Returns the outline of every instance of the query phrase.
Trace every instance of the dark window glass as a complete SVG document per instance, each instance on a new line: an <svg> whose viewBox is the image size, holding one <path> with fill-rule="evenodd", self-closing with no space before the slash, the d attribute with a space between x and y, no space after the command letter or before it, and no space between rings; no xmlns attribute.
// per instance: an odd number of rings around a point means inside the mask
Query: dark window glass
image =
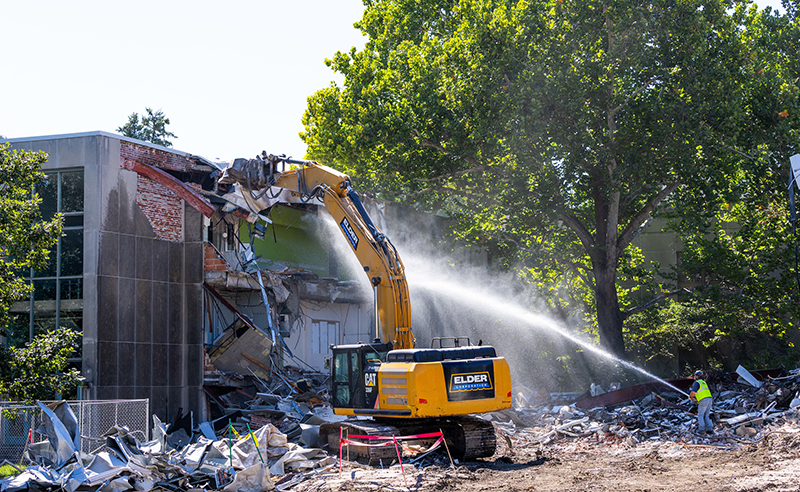
<svg viewBox="0 0 800 492"><path fill-rule="evenodd" d="M348 365L348 353L336 353L334 360L334 366L333 377L335 382L349 382L349 377L350 369Z"/></svg>
<svg viewBox="0 0 800 492"><path fill-rule="evenodd" d="M78 278L76 279L64 279L60 280L60 298L62 301L62 311L64 308L63 304L65 300L83 300L82 284L83 278Z"/></svg>
<svg viewBox="0 0 800 492"><path fill-rule="evenodd" d="M6 341L8 345L21 346L30 341L32 327L34 336L54 329L60 326L82 332L83 314L83 278L58 278L61 277L81 277L83 272L83 236L84 180L83 171L53 172L36 187L37 195L41 198L40 211L43 218L48 220L60 212L64 215L64 230L58 244L51 249L48 262L44 268L32 272L34 289L29 299L14 304L11 309L12 319L6 330ZM30 277L31 270L16 273L20 276Z"/></svg>
<svg viewBox="0 0 800 492"><path fill-rule="evenodd" d="M37 312L34 319L33 334L34 337L41 334L51 331L56 328L56 318L54 315L50 316L41 315Z"/></svg>
<svg viewBox="0 0 800 492"><path fill-rule="evenodd" d="M83 194L84 190L83 181L83 171L77 171L75 172L67 172L61 173L61 207L60 211L63 213L74 212L83 212Z"/></svg>
<svg viewBox="0 0 800 492"><path fill-rule="evenodd" d="M64 221L63 223L64 227L83 227L83 214L77 214L75 215L65 215L63 219Z"/></svg>
<svg viewBox="0 0 800 492"><path fill-rule="evenodd" d="M82 332L82 323L83 319L82 314L82 310L71 311L67 311L63 310L64 306L62 304L62 310L60 314L60 326L63 328L67 328L78 332Z"/></svg>
<svg viewBox="0 0 800 492"><path fill-rule="evenodd" d="M60 276L71 276L82 275L83 271L83 229L77 230L68 230L64 231L64 235L61 239L61 267Z"/></svg>
<svg viewBox="0 0 800 492"><path fill-rule="evenodd" d="M12 314L11 321L6 329L6 344L17 347L23 347L29 340L30 332L29 301L24 302L27 306L24 312ZM15 308L16 306L23 303L15 303Z"/></svg>
<svg viewBox="0 0 800 492"><path fill-rule="evenodd" d="M78 300L64 300L62 297L61 304L61 309L59 323L61 328L67 328L80 333L82 332L82 324L83 320L82 311L82 301ZM82 340L80 337L77 342L77 351L75 352L70 360L80 361L82 354Z"/></svg>
<svg viewBox="0 0 800 492"><path fill-rule="evenodd" d="M37 301L56 300L56 280L34 280L34 300ZM40 307L36 306L36 310L38 311Z"/></svg>
<svg viewBox="0 0 800 492"><path fill-rule="evenodd" d="M333 362L333 380L334 406L343 407L349 407L351 398L350 379L350 374L352 371L350 364L351 354L346 351L335 354Z"/></svg>
<svg viewBox="0 0 800 492"><path fill-rule="evenodd" d="M55 174L48 175L47 178L36 187L36 192L42 201L40 204L40 213L45 220L51 219L58 211L58 173L53 173Z"/></svg>

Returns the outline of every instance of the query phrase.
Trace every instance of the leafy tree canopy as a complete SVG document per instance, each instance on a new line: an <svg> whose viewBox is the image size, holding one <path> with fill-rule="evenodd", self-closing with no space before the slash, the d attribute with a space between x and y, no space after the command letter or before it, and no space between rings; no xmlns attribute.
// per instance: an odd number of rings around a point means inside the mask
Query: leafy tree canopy
<svg viewBox="0 0 800 492"><path fill-rule="evenodd" d="M359 185L432 210L444 210L457 220L456 234L465 242L486 248L491 255L547 291L553 312L569 316L582 309L588 296L601 343L616 354L624 354L623 321L638 310L624 285L645 285L656 294L669 288L631 245L655 215L671 209L690 215L682 230L692 231L746 191L739 178L770 169L747 193L759 194L764 186L773 187L794 148L799 111L796 74L797 30L792 12L784 16L762 12L743 0L370 0L358 27L370 38L363 50L337 54L327 63L345 78L343 87L333 85L312 95L304 119L308 156L339 167L359 179Z"/></svg>
<svg viewBox="0 0 800 492"><path fill-rule="evenodd" d="M170 120L163 114L162 110L154 111L150 108L146 108L147 116L142 116L141 121L139 114L135 112L130 115L126 124L116 129L116 131L127 137L135 138L141 140L151 142L166 147L172 147L172 142L167 138L177 138L174 133L167 131L166 126L170 124Z"/></svg>
<svg viewBox="0 0 800 492"><path fill-rule="evenodd" d="M64 396L75 389L80 379L80 373L74 368L69 367L69 358L73 357L78 351L81 335L73 330L62 328L37 335L27 346L19 348L11 347L0 348L0 392L4 399L11 401L30 402L37 400L51 400Z"/></svg>
<svg viewBox="0 0 800 492"><path fill-rule="evenodd" d="M9 143L0 144L0 328L5 328L9 322L9 309L13 303L27 296L31 287L18 274L31 268L44 268L50 255L50 249L55 246L61 233L62 221L60 215L48 221L43 220L39 210L41 200L35 192L35 185L46 178L40 167L47 160L47 155L42 152L32 152L21 150L12 150Z"/></svg>
<svg viewBox="0 0 800 492"><path fill-rule="evenodd" d="M707 334L697 343L684 345L685 354L670 354L698 366L716 361L722 367L731 359L756 367L784 365L795 367L797 362L796 350L786 336L800 317L795 249L797 238L789 222L787 183L789 156L796 153L800 135L798 105L800 66L797 55L800 27L796 19L796 10L787 4L788 16L751 15L742 37L752 63L744 67L741 79L745 81L739 94L745 117L736 130L736 150L743 159L743 164L712 187L681 187L671 201L676 206L663 215L671 216L674 228L682 236L681 271L682 281L695 285L688 294L682 296L680 309L668 304L656 310L665 324ZM630 327L635 338L638 323L632 323Z"/></svg>
<svg viewBox="0 0 800 492"><path fill-rule="evenodd" d="M60 214L50 220L44 221L38 208L41 200L35 191L36 185L46 179L41 167L48 157L45 153L11 149L9 143L0 144L0 329L3 335L10 321L9 311L13 303L28 297L32 286L21 277L21 272L45 268L51 250L56 244L61 233L62 219ZM70 330L57 330L39 335L26 348L0 347L0 394L3 398L21 401L31 401L37 399L51 399L75 386L79 375L75 369L68 369L68 359L77 351L77 341L80 335Z"/></svg>

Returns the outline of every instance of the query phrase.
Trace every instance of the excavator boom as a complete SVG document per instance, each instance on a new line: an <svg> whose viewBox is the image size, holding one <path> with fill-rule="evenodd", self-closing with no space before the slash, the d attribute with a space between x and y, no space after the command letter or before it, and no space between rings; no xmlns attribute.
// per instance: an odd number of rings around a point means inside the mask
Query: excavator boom
<svg viewBox="0 0 800 492"><path fill-rule="evenodd" d="M415 342L411 327L411 308L407 282L403 265L396 250L387 237L378 230L367 213L356 191L352 189L350 178L345 174L312 161L290 159L270 155L249 160L237 159L220 181L221 185L237 181L251 189L274 187L290 190L305 200L319 199L334 219L362 266L373 288L376 301L376 338L392 343L393 348L414 348ZM283 162L300 167L286 171L277 171L278 164Z"/></svg>

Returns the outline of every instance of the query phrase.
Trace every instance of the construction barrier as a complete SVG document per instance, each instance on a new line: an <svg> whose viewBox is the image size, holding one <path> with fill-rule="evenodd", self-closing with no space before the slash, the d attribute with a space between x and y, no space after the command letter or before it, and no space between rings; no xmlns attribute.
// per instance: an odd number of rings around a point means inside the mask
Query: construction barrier
<svg viewBox="0 0 800 492"><path fill-rule="evenodd" d="M421 454L429 452L444 444L453 467L454 465L442 431L406 436L393 436L353 435L343 436L343 428L340 427L339 471L341 476L342 464L343 447L348 447L350 444L368 447L377 447L394 446L396 450L397 455L405 483L405 474L400 447L413 454ZM423 451L414 450L406 446L402 445L402 441L426 439L432 438L438 438L433 445ZM386 441L372 444L351 440L353 439L361 439L370 441Z"/></svg>

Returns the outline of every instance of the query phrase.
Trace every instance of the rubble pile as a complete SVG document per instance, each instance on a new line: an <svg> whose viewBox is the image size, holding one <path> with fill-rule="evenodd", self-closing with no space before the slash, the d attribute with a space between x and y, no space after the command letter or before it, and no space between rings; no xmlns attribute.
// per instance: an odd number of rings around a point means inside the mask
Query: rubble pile
<svg viewBox="0 0 800 492"><path fill-rule="evenodd" d="M304 473L316 474L319 470L334 466L336 459L320 449L298 445L271 423L263 422L253 430L244 416L236 419L243 421L234 427L232 417L220 425L220 421L202 423L194 429L191 424L191 415L183 416L170 425L163 424L155 415L151 441L141 443L125 428L114 427L104 434L105 444L103 450L90 455L82 452L76 418L65 401L49 406L39 403L44 415L44 426L36 432L47 435L47 440L29 445L24 457L32 464L17 476L0 480L0 490L11 492L27 490L66 490L70 492L85 490L108 492L161 490L170 491L211 490L257 492L276 489L285 490L287 485L301 482Z"/></svg>
<svg viewBox="0 0 800 492"><path fill-rule="evenodd" d="M705 444L727 447L753 443L763 438L773 430L787 424L794 425L800 420L800 368L777 376L758 379L741 367L737 373L713 372L706 379L714 396L712 419L716 425L713 433L706 437L696 434L696 408L680 387L687 389L691 384L690 379L674 380L670 383L644 385L645 395L630 399L626 395L643 393L631 387L605 393L594 385L596 393L576 396L571 403L565 402L565 394L554 395L519 387L514 412L509 411L492 414L493 421L503 433L525 443L543 445L566 439L581 439L599 443L621 443L630 447L647 440ZM613 403L594 406L596 401Z"/></svg>
<svg viewBox="0 0 800 492"><path fill-rule="evenodd" d="M209 398L214 428L218 429L225 426L229 420L238 433L246 432L246 427L255 430L266 424L274 425L279 431L285 434L290 442L312 447L317 445L319 424L344 419L336 416L328 403L328 376L314 371L303 371L291 366L278 369L269 369L272 377L267 378L254 372L246 376L216 369L205 375L205 390Z"/></svg>
<svg viewBox="0 0 800 492"><path fill-rule="evenodd" d="M288 490L303 482L320 485L352 480L354 476L369 476L369 467L344 460L344 476L334 453L317 447L319 424L340 420L326 401L326 375L283 367L267 380L254 374L244 376L217 370L206 376L208 399L216 404L214 420L195 425L191 414L179 415L168 425L155 418L150 442L139 442L127 428L113 427L104 436L105 444L91 455L81 452L81 438L75 417L65 401L48 406L40 403L45 424L35 432L48 437L46 441L29 444L24 455L30 465L20 475L0 481L0 492L30 490L74 492L84 490L111 492L134 490L192 491L207 490L258 492L269 490ZM755 376L742 368L735 373L712 372L706 378L714 396L713 417L716 427L710 436L697 435L694 408L684 392L691 383L689 379L627 387L606 392L594 383L586 394L537 392L516 384L515 408L481 416L493 421L498 432L498 460L522 447L541 450L545 446L595 446L616 445L622 450L651 442L656 446L668 443L729 448L757 443L790 431L794 440L800 416L800 369ZM440 449L403 458L399 471L391 462L386 470L373 469L374 473L386 473L403 482L425 468L453 469L453 461Z"/></svg>

